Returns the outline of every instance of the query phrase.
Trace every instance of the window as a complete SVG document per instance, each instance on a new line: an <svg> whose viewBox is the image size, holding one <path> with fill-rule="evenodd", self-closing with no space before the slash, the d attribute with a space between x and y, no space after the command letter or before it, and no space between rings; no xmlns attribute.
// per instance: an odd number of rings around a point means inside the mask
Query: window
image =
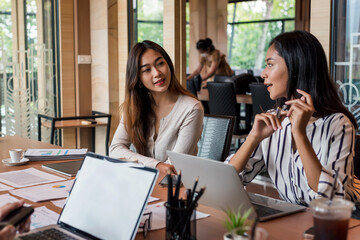
<svg viewBox="0 0 360 240"><path fill-rule="evenodd" d="M283 32L294 30L295 22L295 0L265 0L261 1L256 1L234 2L228 4L228 60L233 69L249 69L254 68L259 69L264 67L264 60L268 45L272 38Z"/></svg>
<svg viewBox="0 0 360 240"><path fill-rule="evenodd" d="M332 52L330 61L331 73L333 78L339 86L339 90L343 96L343 101L345 105L353 114L360 124L360 96L359 92L360 88L360 15L358 14L360 11L360 2L356 0L332 0L332 7L333 15L331 44Z"/></svg>
<svg viewBox="0 0 360 240"><path fill-rule="evenodd" d="M135 22L134 20L135 32L135 42L141 42L145 40L150 40L157 43L162 46L163 44L163 0L138 0L134 2L134 12L134 16Z"/></svg>
<svg viewBox="0 0 360 240"><path fill-rule="evenodd" d="M7 135L18 135L29 138L37 139L37 114L40 113L57 117L59 112L59 94L57 70L57 46L58 42L56 38L59 35L55 33L57 17L57 0L44 0L40 1L34 0L4 0L0 2L0 36L1 40L0 49L0 67L1 87L0 92L1 114L1 132ZM17 19L17 24L13 24L12 19Z"/></svg>

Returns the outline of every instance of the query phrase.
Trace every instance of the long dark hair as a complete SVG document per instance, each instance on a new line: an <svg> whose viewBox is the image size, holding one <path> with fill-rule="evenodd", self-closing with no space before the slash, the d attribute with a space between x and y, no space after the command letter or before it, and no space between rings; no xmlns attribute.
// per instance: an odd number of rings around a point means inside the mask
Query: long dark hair
<svg viewBox="0 0 360 240"><path fill-rule="evenodd" d="M353 115L343 105L334 82L330 76L325 53L323 47L315 36L308 32L302 31L295 31L291 32L283 33L276 37L270 42L269 47L273 45L279 55L284 59L288 70L287 99L296 98L301 98L300 94L295 89L300 89L310 94L313 100L315 111L313 115L315 117L324 117L330 114L340 112L346 115L351 121L355 128L359 128L357 122Z"/></svg>
<svg viewBox="0 0 360 240"><path fill-rule="evenodd" d="M209 49L211 53L215 48L215 46L213 44L211 39L209 38L205 38L207 39L201 39L197 42L196 46L197 50L208 51Z"/></svg>
<svg viewBox="0 0 360 240"><path fill-rule="evenodd" d="M171 79L168 91L174 94L189 95L187 96L195 97L182 87L176 78L173 64L169 56L163 48L157 44L151 41L145 40L145 41L135 44L129 54L126 69L126 71L125 102L121 105L121 109L124 121L125 127L131 142L135 147L137 152L141 154L145 154L147 144L147 140L150 134L150 130L153 125L155 120L154 104L154 100L148 89L141 84L139 72L140 72L140 64L143 54L149 49L159 52L168 64L171 74Z"/></svg>

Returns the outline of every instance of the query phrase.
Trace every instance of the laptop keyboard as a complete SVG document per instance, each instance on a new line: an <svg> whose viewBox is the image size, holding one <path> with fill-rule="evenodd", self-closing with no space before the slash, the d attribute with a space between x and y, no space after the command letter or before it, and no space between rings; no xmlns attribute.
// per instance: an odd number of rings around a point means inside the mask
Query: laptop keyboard
<svg viewBox="0 0 360 240"><path fill-rule="evenodd" d="M279 213L283 212L282 211L277 209L272 208L263 206L255 203L252 203L259 217L265 217Z"/></svg>
<svg viewBox="0 0 360 240"><path fill-rule="evenodd" d="M40 239L49 240L75 240L77 239L55 228L51 228L43 231L40 231L35 233L22 236L19 236L20 239L29 240L36 240Z"/></svg>

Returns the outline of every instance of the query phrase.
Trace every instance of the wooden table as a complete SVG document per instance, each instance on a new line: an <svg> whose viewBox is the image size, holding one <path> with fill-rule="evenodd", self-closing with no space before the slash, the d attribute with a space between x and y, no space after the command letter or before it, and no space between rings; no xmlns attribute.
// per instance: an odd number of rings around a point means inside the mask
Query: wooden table
<svg viewBox="0 0 360 240"><path fill-rule="evenodd" d="M236 99L237 103L242 104L252 104L252 99L251 95L245 94L236 94ZM197 92L198 99L202 101L209 101L209 96L208 89L201 89L201 90Z"/></svg>
<svg viewBox="0 0 360 240"><path fill-rule="evenodd" d="M313 225L312 214L310 208L306 211L264 222L258 224L269 232L269 236L268 240L283 239L302 239L302 233L308 228ZM223 212L203 205L199 205L198 210L211 215L210 217L203 219L197 221L197 239L223 239L223 236L226 231L224 224L226 216ZM14 136L15 137L0 137L0 155L2 159L9 157L8 149L21 148L25 149L30 148L59 148L61 147L45 143L36 141ZM49 161L44 161L40 162L31 162L23 166L10 167L0 163L0 172L10 171L24 169L32 167L42 170L41 165L45 163L49 163ZM349 230L348 235L348 239L359 239L360 233L360 220L350 219L350 227L357 226ZM38 203L34 203L28 200L24 200L35 207L44 206L60 214L61 210L49 201ZM166 188L161 188L157 183L152 195L152 196L159 197L161 201L165 201L167 197ZM160 229L162 230L150 231L146 239L165 239L165 229ZM142 234L138 233L135 239L143 239ZM163 175L159 175L158 182L162 179ZM58 175L67 179L72 179L59 174ZM261 191L261 188L257 188L257 192ZM50 161L53 162L61 162L59 161ZM8 192L4 191L1 194Z"/></svg>

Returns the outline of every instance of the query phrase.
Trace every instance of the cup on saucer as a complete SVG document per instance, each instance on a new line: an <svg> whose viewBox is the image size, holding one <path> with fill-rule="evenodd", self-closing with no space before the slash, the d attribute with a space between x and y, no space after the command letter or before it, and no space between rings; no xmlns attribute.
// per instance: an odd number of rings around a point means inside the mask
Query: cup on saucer
<svg viewBox="0 0 360 240"><path fill-rule="evenodd" d="M10 158L12 163L17 163L21 161L24 157L24 150L20 149L11 149L13 150L9 150Z"/></svg>

